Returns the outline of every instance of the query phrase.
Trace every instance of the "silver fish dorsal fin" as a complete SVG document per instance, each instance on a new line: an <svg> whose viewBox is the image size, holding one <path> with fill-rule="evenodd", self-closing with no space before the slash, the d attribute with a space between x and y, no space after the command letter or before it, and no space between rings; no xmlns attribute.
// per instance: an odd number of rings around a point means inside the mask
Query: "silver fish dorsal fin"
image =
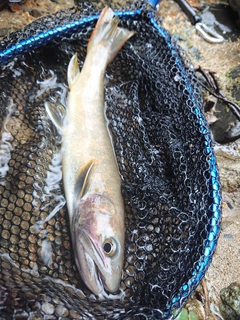
<svg viewBox="0 0 240 320"><path fill-rule="evenodd" d="M44 105L45 105L45 109L49 117L55 126L62 131L63 129L63 121L65 117L65 107L59 103L58 102L57 106L49 102L45 102Z"/></svg>
<svg viewBox="0 0 240 320"><path fill-rule="evenodd" d="M68 70L67 75L69 88L71 89L71 87L75 81L77 77L80 73L78 62L77 55L77 53L75 53L71 59L68 66Z"/></svg>
<svg viewBox="0 0 240 320"><path fill-rule="evenodd" d="M75 190L74 191L76 199L81 199L84 193L84 191L86 186L88 177L94 163L94 160L90 160L86 165L82 166L78 174L75 186Z"/></svg>

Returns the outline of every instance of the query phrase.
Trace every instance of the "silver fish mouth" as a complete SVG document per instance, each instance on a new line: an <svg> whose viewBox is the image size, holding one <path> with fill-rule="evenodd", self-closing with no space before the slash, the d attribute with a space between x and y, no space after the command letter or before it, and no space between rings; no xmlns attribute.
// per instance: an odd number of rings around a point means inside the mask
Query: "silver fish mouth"
<svg viewBox="0 0 240 320"><path fill-rule="evenodd" d="M96 245L96 242L86 231L82 230L77 246L78 255L76 257L76 261L81 275L84 281L87 286L94 294L99 295L104 292L105 284L105 277L101 269L107 270L107 265L103 253L100 248Z"/></svg>
<svg viewBox="0 0 240 320"><path fill-rule="evenodd" d="M89 248L94 248L94 254L98 253L97 254L99 258L99 259L104 267L107 268L107 266L102 249L102 248L97 246L95 241L93 239L87 232L83 230L82 232L83 234L84 239L91 245L87 246ZM99 268L94 260L93 258L93 260L97 267L99 270Z"/></svg>
<svg viewBox="0 0 240 320"><path fill-rule="evenodd" d="M101 274L102 275L97 265L93 259L92 262L93 260L94 269L96 277L95 277L98 289L99 288L101 288L101 290L96 292L95 294L99 295L103 293L104 291L104 286L103 282L101 278Z"/></svg>

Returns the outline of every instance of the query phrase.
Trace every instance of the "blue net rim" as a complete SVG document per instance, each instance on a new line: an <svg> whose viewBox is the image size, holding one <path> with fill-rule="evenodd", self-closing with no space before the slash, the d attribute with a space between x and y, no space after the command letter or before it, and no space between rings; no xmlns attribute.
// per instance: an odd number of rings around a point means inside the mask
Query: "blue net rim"
<svg viewBox="0 0 240 320"><path fill-rule="evenodd" d="M208 232L205 244L205 250L201 260L197 262L191 278L183 285L167 307L168 310L173 309L177 309L187 300L189 296L198 285L205 273L210 263L215 250L220 230L221 214L221 190L219 182L219 175L215 155L212 149L210 134L206 128L206 121L203 115L200 107L194 97L194 90L186 73L184 65L179 58L175 47L172 43L169 35L158 23L153 12L149 11L150 20L152 24L165 40L181 71L184 78L188 84L187 88L190 94L194 107L194 112L198 118L199 127L200 133L204 136L205 142L205 151L209 156L210 177L209 196L212 200L212 203L209 207L209 224L207 227ZM76 33L87 25L94 23L99 18L99 14L94 14L91 16L87 17L62 25L57 26L45 32L40 32L37 34L26 39L21 39L20 41L8 46L2 51L0 51L0 66L12 60L16 57L32 50L38 48L51 42L56 36L64 38L65 35ZM136 18L140 16L142 10L138 9L136 10L116 11L115 14L119 16L120 19ZM148 1L155 6L161 1ZM165 313L166 319L171 315L171 311Z"/></svg>

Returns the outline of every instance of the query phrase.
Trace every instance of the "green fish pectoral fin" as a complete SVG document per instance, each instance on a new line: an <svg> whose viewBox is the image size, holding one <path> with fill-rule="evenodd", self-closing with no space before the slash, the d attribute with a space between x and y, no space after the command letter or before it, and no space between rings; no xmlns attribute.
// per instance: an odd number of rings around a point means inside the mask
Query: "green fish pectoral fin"
<svg viewBox="0 0 240 320"><path fill-rule="evenodd" d="M49 117L55 126L62 131L63 129L63 121L65 117L65 107L59 103L59 104L56 105L49 102L45 102L44 105L45 105L45 109Z"/></svg>
<svg viewBox="0 0 240 320"><path fill-rule="evenodd" d="M73 57L71 59L68 66L68 70L67 75L69 88L71 89L71 87L75 81L77 77L80 73L78 62L77 55L77 53L75 53Z"/></svg>
<svg viewBox="0 0 240 320"><path fill-rule="evenodd" d="M84 192L87 182L88 177L94 163L94 160L90 160L88 163L81 168L78 174L77 180L75 186L75 195L77 199L81 199L84 193Z"/></svg>

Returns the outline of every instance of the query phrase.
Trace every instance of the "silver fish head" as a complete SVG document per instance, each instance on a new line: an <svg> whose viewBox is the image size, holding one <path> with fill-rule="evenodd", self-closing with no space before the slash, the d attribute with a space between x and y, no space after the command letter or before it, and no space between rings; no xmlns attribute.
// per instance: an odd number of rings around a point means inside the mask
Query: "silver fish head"
<svg viewBox="0 0 240 320"><path fill-rule="evenodd" d="M123 218L117 215L114 205L107 196L98 194L87 194L79 201L74 214L72 226L72 234L76 263L83 280L88 288L96 295L102 295L106 291L114 294L119 288L121 279L123 264L124 242L124 236L125 232Z"/></svg>

